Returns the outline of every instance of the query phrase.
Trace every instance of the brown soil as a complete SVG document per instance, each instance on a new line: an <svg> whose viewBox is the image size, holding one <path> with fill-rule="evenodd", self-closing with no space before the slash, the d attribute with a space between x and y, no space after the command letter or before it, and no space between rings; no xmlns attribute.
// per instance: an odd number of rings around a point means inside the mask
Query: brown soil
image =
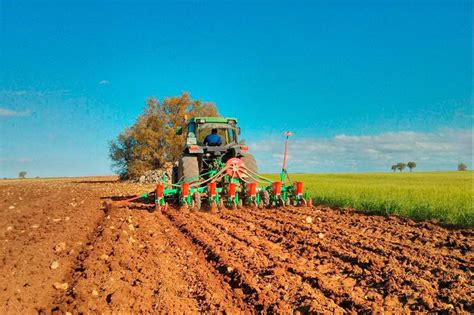
<svg viewBox="0 0 474 315"><path fill-rule="evenodd" d="M369 216L352 211L335 210L328 207L224 210L217 214L171 210L162 214L148 212L150 205L132 204L126 207L105 208L102 203L115 196L124 196L149 191L152 187L114 182L114 178L0 181L0 313L70 312L105 313L169 312L184 313L206 312L249 313L263 311L283 313L300 312L445 311L452 312L474 312L474 233L472 229L450 230L431 223L419 223L394 217Z"/></svg>

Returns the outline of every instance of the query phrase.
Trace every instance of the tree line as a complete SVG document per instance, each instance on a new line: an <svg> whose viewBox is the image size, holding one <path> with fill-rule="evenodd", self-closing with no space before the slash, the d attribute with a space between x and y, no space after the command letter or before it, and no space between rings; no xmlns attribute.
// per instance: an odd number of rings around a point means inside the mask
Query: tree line
<svg viewBox="0 0 474 315"><path fill-rule="evenodd" d="M398 169L401 173L407 166L410 170L410 172L417 166L416 162L411 161L407 163L400 162L391 166L392 171L396 172ZM458 171L463 171L467 170L467 166L463 163L459 163L458 166Z"/></svg>
<svg viewBox="0 0 474 315"><path fill-rule="evenodd" d="M407 163L400 162L391 166L392 171L394 171L399 170L401 173L407 166L410 170L410 173L415 167L416 169L416 162L411 161Z"/></svg>

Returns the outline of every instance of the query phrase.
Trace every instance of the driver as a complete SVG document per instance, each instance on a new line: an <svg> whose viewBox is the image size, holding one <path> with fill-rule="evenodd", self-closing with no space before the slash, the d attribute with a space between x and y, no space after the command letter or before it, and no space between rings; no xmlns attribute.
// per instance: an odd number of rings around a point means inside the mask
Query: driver
<svg viewBox="0 0 474 315"><path fill-rule="evenodd" d="M217 129L213 128L215 129L212 129L211 134L207 135L204 140L204 144L206 145L213 146L219 146L222 144L222 140L220 136L217 133Z"/></svg>

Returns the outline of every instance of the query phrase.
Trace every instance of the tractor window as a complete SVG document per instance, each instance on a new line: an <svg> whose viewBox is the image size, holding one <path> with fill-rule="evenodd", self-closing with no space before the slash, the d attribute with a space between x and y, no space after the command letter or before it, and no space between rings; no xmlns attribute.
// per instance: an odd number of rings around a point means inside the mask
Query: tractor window
<svg viewBox="0 0 474 315"><path fill-rule="evenodd" d="M204 140L206 137L206 136L211 134L213 128L200 128L197 137L197 141L199 145L204 145ZM217 134L221 137L222 141L222 145L227 145L228 143L228 137L225 129L218 129L217 132Z"/></svg>
<svg viewBox="0 0 474 315"><path fill-rule="evenodd" d="M203 124L198 126L197 131L197 143L200 145L204 145L204 140L206 136L212 133L212 129L217 129L217 134L221 137L222 141L222 147L233 142L237 142L235 137L236 133L233 128L226 124Z"/></svg>

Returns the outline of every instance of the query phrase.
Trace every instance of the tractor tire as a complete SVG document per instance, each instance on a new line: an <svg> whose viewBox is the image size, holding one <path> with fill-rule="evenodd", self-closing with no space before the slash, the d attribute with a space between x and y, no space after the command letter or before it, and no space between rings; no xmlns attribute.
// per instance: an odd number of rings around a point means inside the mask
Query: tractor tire
<svg viewBox="0 0 474 315"><path fill-rule="evenodd" d="M197 211L201 210L202 203L201 196L199 192L197 192L193 194L193 201L195 210Z"/></svg>
<svg viewBox="0 0 474 315"><path fill-rule="evenodd" d="M193 156L184 156L180 158L178 168L178 175L179 181L183 181L191 183L194 182L199 181L199 168L198 161L197 157Z"/></svg>
<svg viewBox="0 0 474 315"><path fill-rule="evenodd" d="M268 191L266 190L260 190L259 195L260 193L260 201L262 206L264 207L268 207L270 204L270 195Z"/></svg>
<svg viewBox="0 0 474 315"><path fill-rule="evenodd" d="M252 172L258 174L258 168L256 160L253 155L246 153L244 155L243 153L240 159L244 162L246 168ZM251 177L247 180L250 182L256 182L257 180L255 178ZM252 176L254 176L253 173Z"/></svg>
<svg viewBox="0 0 474 315"><path fill-rule="evenodd" d="M173 166L172 171L172 184L175 184L179 182L178 167L179 166Z"/></svg>

